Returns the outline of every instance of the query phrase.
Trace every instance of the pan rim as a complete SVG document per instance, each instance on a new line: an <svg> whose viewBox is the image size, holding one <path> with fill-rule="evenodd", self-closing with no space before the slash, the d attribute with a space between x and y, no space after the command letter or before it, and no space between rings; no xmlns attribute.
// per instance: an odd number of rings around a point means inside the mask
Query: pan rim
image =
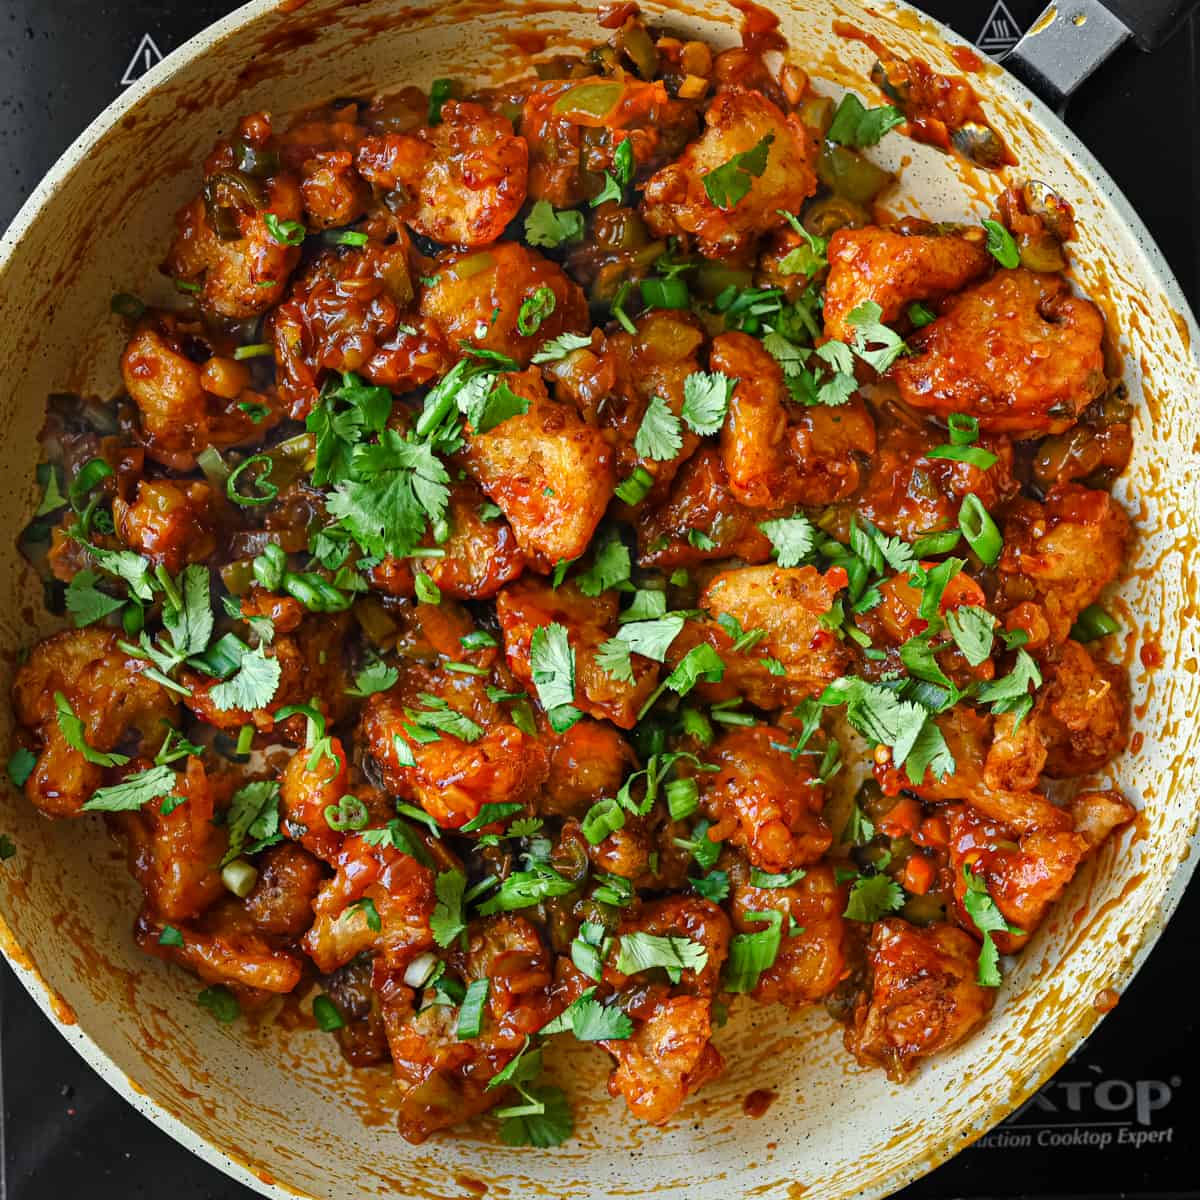
<svg viewBox="0 0 1200 1200"><path fill-rule="evenodd" d="M180 45L102 110L56 160L14 216L0 240L0 287L4 286L21 241L92 150L138 104L217 45L272 15L283 16L279 0L250 0ZM313 1200L312 1194L262 1175L192 1128L126 1074L84 1028L56 1020L54 992L33 964L17 955L22 946L0 916L0 949L19 981L53 1025L100 1077L137 1111L198 1157L257 1193L280 1200L297 1197ZM1066 123L1014 76L1001 68L991 81L1009 103L1023 108L1031 121L1050 138L1055 150L1078 167L1110 204L1141 255L1135 265L1148 284L1158 288L1185 323L1190 336L1187 357L1200 368L1200 325L1172 269L1142 219L1113 178ZM876 1200L929 1173L1014 1111L1057 1072L1063 1058L1081 1046L1107 1014L1092 1012L1071 1023L1055 1047L1002 1105L968 1116L965 1125L947 1129L904 1164L859 1191L856 1196ZM1176 909L1200 857L1200 827L1187 839L1190 849L1167 878L1157 881L1154 910L1147 916L1136 945L1125 955L1114 983L1125 986L1141 968ZM977 50L970 41L906 0L887 0L879 14L908 13L920 18L947 46ZM668 8L674 0L657 0Z"/></svg>

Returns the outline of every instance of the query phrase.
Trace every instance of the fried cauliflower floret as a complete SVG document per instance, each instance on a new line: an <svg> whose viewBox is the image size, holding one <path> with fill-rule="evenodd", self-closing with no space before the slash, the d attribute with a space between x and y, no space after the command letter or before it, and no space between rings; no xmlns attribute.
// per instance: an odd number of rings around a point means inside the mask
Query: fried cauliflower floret
<svg viewBox="0 0 1200 1200"><path fill-rule="evenodd" d="M479 488L469 479L452 482L445 518L450 530L449 537L440 544L443 557L421 560L421 568L444 595L455 599L474 600L490 599L503 586L520 576L525 568L525 560L511 527L502 517L484 517L481 510L485 500ZM372 586L392 596L411 596L415 593L412 560L399 560L388 556L368 575ZM435 546L433 531L428 531L421 545Z"/></svg>
<svg viewBox="0 0 1200 1200"><path fill-rule="evenodd" d="M403 1093L397 1110L400 1135L417 1144L438 1129L459 1123L512 1095L503 1087L488 1090L485 1085L525 1046L527 1038L551 1020L563 1006L552 993L553 976L551 959L532 924L520 915L508 914L472 922L468 928L465 951L456 944L447 955L447 969L464 984L487 978L489 985L479 1036L465 1040L456 1034L458 1012L441 1004L417 1008L413 991L390 977L382 987L384 1020L395 1071Z"/></svg>
<svg viewBox="0 0 1200 1200"><path fill-rule="evenodd" d="M253 710L222 706L214 694L221 681L186 667L179 672L179 680L191 693L182 700L196 716L219 729L234 730L252 723L261 733L276 729L276 712L285 707L313 702L322 715L335 721L348 710L345 634L348 623L344 613L308 617L296 633L277 636L264 651L265 657L279 664L279 678L275 690L268 702ZM286 718L279 729L291 742L302 743L307 732L304 716L297 714Z"/></svg>
<svg viewBox="0 0 1200 1200"><path fill-rule="evenodd" d="M1102 313L1087 300L1073 296L1064 278L1020 269L999 271L994 277L943 302L939 318L911 338L914 355L899 359L890 372L906 404L944 416L959 412L978 418L982 430L1031 436L1070 429L1084 408L1104 392L1106 381L1102 343L1105 328Z"/></svg>
<svg viewBox="0 0 1200 1200"><path fill-rule="evenodd" d="M318 150L302 166L301 191L307 222L315 228L333 228L354 223L365 213L370 199L370 190L355 170L353 153L350 149Z"/></svg>
<svg viewBox="0 0 1200 1200"><path fill-rule="evenodd" d="M859 484L858 454L869 454L875 450L874 424L860 400L835 408L801 408L790 404L781 366L757 338L738 332L722 334L714 341L710 358L711 367L738 381L732 393L727 417L720 434L722 456L731 491L742 504L757 508L776 508L794 504L825 505L849 496Z"/></svg>
<svg viewBox="0 0 1200 1200"><path fill-rule="evenodd" d="M421 292L420 313L440 330L445 341L458 355L463 344L505 355L526 367L541 345L565 332L586 333L590 326L587 303L581 288L555 263L519 243L505 241L477 251L443 255L436 264L435 282Z"/></svg>
<svg viewBox="0 0 1200 1200"><path fill-rule="evenodd" d="M783 568L765 565L727 570L713 578L697 602L712 615L713 621L690 621L668 650L667 663L672 669L700 640L711 644L726 665L722 681L700 684L697 692L709 700L721 700L743 695L751 704L769 711L819 693L833 680L849 670L849 654L836 635L821 626L820 617L827 613L846 582L845 572L833 567L823 575L813 567ZM735 620L743 633L762 632L751 647L734 651L735 636L719 623L721 616ZM773 658L783 666L782 675L761 664L763 658Z"/></svg>
<svg viewBox="0 0 1200 1200"><path fill-rule="evenodd" d="M624 1097L632 1115L651 1124L662 1125L671 1119L690 1095L723 1071L724 1061L712 1042L712 1013L710 1000L694 996L663 997L644 1018L637 1021L631 1038L604 1043L617 1062L608 1082L609 1095Z"/></svg>
<svg viewBox="0 0 1200 1200"><path fill-rule="evenodd" d="M297 845L283 843L266 849L257 862L258 877L254 887L245 900L246 911L258 929L266 934L297 939L309 929L314 919L313 904L324 878L324 870L317 859Z"/></svg>
<svg viewBox="0 0 1200 1200"><path fill-rule="evenodd" d="M497 599L497 615L502 629L508 666L519 681L533 694L532 642L536 629L555 623L564 626L575 657L575 704L585 713L598 719L607 719L624 729L633 729L640 709L658 683L659 665L637 654L631 655L632 682L616 678L601 666L597 656L605 642L618 635L618 603L616 594L608 591L595 598L585 596L571 583L554 589L543 581L526 578L502 590Z"/></svg>
<svg viewBox="0 0 1200 1200"><path fill-rule="evenodd" d="M623 1096L634 1116L654 1124L663 1124L675 1114L687 1096L723 1071L724 1062L712 1043L712 1000L717 991L731 936L728 918L714 903L691 897L673 897L647 904L637 916L624 921L618 932L618 943L605 961L604 982L619 990L632 989L629 1013L635 1024L631 1038L602 1042L616 1063L608 1085L611 1096ZM704 965L680 971L679 983L671 987L658 983L641 984L641 977L626 977L617 970L620 936L635 932L687 939L704 950Z"/></svg>
<svg viewBox="0 0 1200 1200"><path fill-rule="evenodd" d="M428 923L435 907L434 871L386 841L374 846L361 833L344 838L333 862L337 874L322 885L314 903L315 918L303 941L303 947L321 972L331 972L365 951L376 952L388 968L402 972L415 956L435 945ZM424 837L414 829L413 838Z"/></svg>
<svg viewBox="0 0 1200 1200"><path fill-rule="evenodd" d="M986 272L993 262L985 246L958 236L907 235L874 226L861 229L840 229L831 236L828 249L829 273L824 300L825 336L850 343L855 332L846 319L862 303L872 301L882 309L882 323L889 324L900 318L912 302L939 299L960 289Z"/></svg>
<svg viewBox="0 0 1200 1200"><path fill-rule="evenodd" d="M120 361L124 385L139 412L148 453L178 470L192 470L196 454L209 445L220 448L259 439L270 426L264 421L256 426L249 413L237 406L242 403L272 410L266 396L250 389L250 375L243 364L215 356L202 365L189 356L189 348L201 346L201 328L168 313L149 313L136 327Z"/></svg>
<svg viewBox="0 0 1200 1200"><path fill-rule="evenodd" d="M976 928L963 901L968 887L965 870L986 883L988 893L1010 925L1022 932L993 931L993 940L1001 953L1012 953L1024 946L1069 883L1089 849L1088 839L1071 830L1029 832L1019 835L1007 826L980 817L970 806L960 805L947 809L950 827L949 855L953 874L954 895L961 923L968 929Z"/></svg>
<svg viewBox="0 0 1200 1200"><path fill-rule="evenodd" d="M1053 804L1035 787L1045 752L1038 739L1030 743L1022 727L1018 744L1005 743L1013 734L1013 721L998 720L961 705L934 719L955 762L955 769L939 781L930 770L915 790L923 799L933 801L966 801L985 817L1008 825L1021 833L1039 830L1054 832L1071 828L1070 814ZM876 774L889 796L911 786L901 769L876 766Z"/></svg>
<svg viewBox="0 0 1200 1200"><path fill-rule="evenodd" d="M281 779L282 826L286 835L299 843L315 857L333 864L342 842L342 835L332 830L323 816L328 806L337 806L342 797L353 792L345 749L338 738L330 738L324 748L302 747L293 754L283 772Z"/></svg>
<svg viewBox="0 0 1200 1200"><path fill-rule="evenodd" d="M1128 684L1124 668L1094 659L1082 645L1070 639L1061 644L1043 666L1044 687L1040 690L1033 714L1034 725L1047 753L1043 770L1051 778L1062 779L1099 772L1125 750L1128 740L1129 704Z"/></svg>
<svg viewBox="0 0 1200 1200"><path fill-rule="evenodd" d="M702 776L702 807L713 823L708 832L709 838L743 848L751 864L769 873L780 873L817 862L832 843L832 834L819 815L827 798L823 784L809 772L810 759L804 755L794 761L785 748L789 741L786 731L766 725L732 729L715 742L707 757L721 769L716 774Z"/></svg>
<svg viewBox="0 0 1200 1200"><path fill-rule="evenodd" d="M731 920L736 933L761 932L765 922L750 915L778 911L782 917L780 949L772 965L762 972L751 996L760 1003L780 1003L793 1009L822 1000L832 993L848 972L845 954L845 923L843 916L847 901L847 887L836 882L833 866L821 862L805 869L800 879L785 887L758 888L751 883L749 866L738 857L729 864Z"/></svg>
<svg viewBox="0 0 1200 1200"><path fill-rule="evenodd" d="M300 260L301 247L276 240L267 221L270 213L281 223L300 220L304 212L299 180L289 172L282 173L261 183L219 170L206 177L205 196L199 196L179 211L176 220L176 235L165 264L167 272L179 280L202 283L198 298L201 308L220 317L241 320L262 314L281 300L288 279ZM227 236L222 236L210 222L210 213L220 211ZM246 194L249 186L256 194Z"/></svg>
<svg viewBox="0 0 1200 1200"><path fill-rule="evenodd" d="M812 142L795 117L785 117L775 104L758 92L732 88L717 95L705 113L706 131L674 162L663 168L646 183L641 211L652 232L658 236L693 235L702 254L715 259L746 248L759 236L786 224L780 210L795 214L816 188L816 177L811 160ZM750 186L738 203L717 205L705 189L705 177L727 166L737 156L751 152L767 139L766 164L759 175L742 171L737 177Z"/></svg>
<svg viewBox="0 0 1200 1200"><path fill-rule="evenodd" d="M280 393L294 419L304 419L316 403L325 372L354 373L377 385L399 393L430 383L450 368L456 356L436 326L420 317L409 240L403 232L391 246L372 241L363 247L346 247L321 253L298 277L286 301L271 314L267 333L274 345Z"/></svg>
<svg viewBox="0 0 1200 1200"><path fill-rule="evenodd" d="M162 740L162 722L174 724L178 708L173 696L143 673L150 663L130 657L120 650L116 632L93 627L61 632L36 645L15 675L12 694L15 719L38 743L39 758L24 786L26 798L49 817L76 816L93 791L105 782L105 767L87 761L81 751L69 744L59 721L55 695L61 694L82 723L84 740L95 751L153 752Z"/></svg>
<svg viewBox="0 0 1200 1200"><path fill-rule="evenodd" d="M529 409L506 420L486 433L471 435L462 457L464 468L508 519L521 550L538 569L547 570L559 561L577 558L584 552L611 498L615 484L612 453L601 433L585 424L573 408L550 399L537 369L505 377L509 388L529 401Z"/></svg>
<svg viewBox="0 0 1200 1200"><path fill-rule="evenodd" d="M166 922L149 910L142 910L135 927L135 940L142 950L157 957L169 959L190 970L206 983L226 985L247 1008L261 1008L274 996L292 992L304 977L303 957L294 950L278 945L276 940L259 930L244 903L228 895L193 922L185 922L179 929L183 944L163 945L161 939Z"/></svg>
<svg viewBox="0 0 1200 1200"><path fill-rule="evenodd" d="M548 773L548 755L541 741L509 723L503 709L488 699L480 678L413 668L403 673L397 687L371 696L360 719L359 740L389 791L421 805L442 826L455 829L475 818L484 803L530 803ZM463 737L444 730L436 741L422 742L412 735L410 712L432 711L428 697L444 703L470 721Z"/></svg>
<svg viewBox="0 0 1200 1200"><path fill-rule="evenodd" d="M702 447L680 469L665 500L656 506L650 498L639 510L638 527L639 564L664 569L693 566L709 560L739 558L752 565L768 562L773 554L770 541L758 525L775 514L746 506L733 495L719 450L713 446ZM703 534L712 542L696 545L692 533Z"/></svg>
<svg viewBox="0 0 1200 1200"><path fill-rule="evenodd" d="M1069 807L1076 832L1084 836L1090 850L1098 849L1115 830L1133 821L1137 815L1137 811L1118 791L1110 790L1083 791L1071 800Z"/></svg>
<svg viewBox="0 0 1200 1200"><path fill-rule="evenodd" d="M888 534L899 536L910 542L926 533L956 528L960 509L967 495L975 495L989 512L1015 495L1019 488L1012 474L1014 458L1011 442L1005 437L984 435L977 444L997 456L997 461L985 470L968 462L928 457L931 450L946 443L946 434L932 429L895 425L880 433L878 449L865 470L863 486L853 500L854 510Z"/></svg>
<svg viewBox="0 0 1200 1200"><path fill-rule="evenodd" d="M635 332L619 331L605 337L598 374L605 384L579 396L580 409L587 420L610 432L617 447L617 475L624 479L640 467L655 480L655 494L668 485L681 465L696 451L700 439L687 425L680 421L680 446L672 455L668 446L656 447L656 453L668 455L661 459L639 452L635 443L652 398L659 397L674 416L678 417L684 404L686 379L702 367L698 356L705 334L696 319L674 310L651 310L636 320ZM570 379L560 382L560 389L570 391Z"/></svg>
<svg viewBox="0 0 1200 1200"><path fill-rule="evenodd" d="M625 738L612 726L600 721L583 718L562 734L546 733L550 753L549 773L537 803L538 814L560 816L581 815L596 802L607 796L614 796L636 765L634 753Z"/></svg>
<svg viewBox="0 0 1200 1200"><path fill-rule="evenodd" d="M442 106L440 124L411 133L392 133L365 139L355 153L358 172L379 192L393 199L396 214L420 234L443 244L481 246L496 241L525 201L529 152L523 138L514 136L509 120L476 104L450 100Z"/></svg>
<svg viewBox="0 0 1200 1200"><path fill-rule="evenodd" d="M1001 600L1011 603L1033 599L1041 605L1052 640L1063 641L1081 611L1098 599L1103 588L1118 575L1131 534L1130 523L1120 504L1105 491L1091 490L1076 484L1058 484L1042 504L1024 498L1011 508L1003 525L1004 549L998 567L1001 577Z"/></svg>
<svg viewBox="0 0 1200 1200"><path fill-rule="evenodd" d="M117 533L126 546L176 575L185 564L203 562L216 550L216 507L214 493L207 483L199 481L142 480L138 483L136 495L132 504L116 496L113 501L112 512Z"/></svg>
<svg viewBox="0 0 1200 1200"><path fill-rule="evenodd" d="M979 1026L993 1005L994 991L976 984L979 944L965 931L941 922L920 929L901 919L888 916L874 925L868 952L869 981L855 1008L853 1025L846 1033L846 1046L863 1065L884 1067L890 1079L901 1083L921 1059L959 1044Z"/></svg>
<svg viewBox="0 0 1200 1200"><path fill-rule="evenodd" d="M148 910L170 923L194 919L227 893L216 868L228 847L228 835L224 826L213 824L217 798L226 803L231 787L209 779L199 759L189 756L184 773L179 775L173 793L185 801L164 814L156 801L135 811L110 813L105 817L113 834L125 845L129 869L143 890Z"/></svg>

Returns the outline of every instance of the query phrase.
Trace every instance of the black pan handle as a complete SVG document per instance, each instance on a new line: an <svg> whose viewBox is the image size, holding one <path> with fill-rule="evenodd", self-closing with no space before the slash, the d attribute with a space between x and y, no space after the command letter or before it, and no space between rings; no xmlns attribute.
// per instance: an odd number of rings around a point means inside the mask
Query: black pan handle
<svg viewBox="0 0 1200 1200"><path fill-rule="evenodd" d="M1155 50L1173 35L1197 6L1197 0L1102 0L1130 31L1140 47L1145 50Z"/></svg>
<svg viewBox="0 0 1200 1200"><path fill-rule="evenodd" d="M1006 68L1061 115L1072 92L1132 36L1143 49L1151 50L1164 43L1200 4L1200 0L1072 0L1068 3L1052 3L1003 61Z"/></svg>

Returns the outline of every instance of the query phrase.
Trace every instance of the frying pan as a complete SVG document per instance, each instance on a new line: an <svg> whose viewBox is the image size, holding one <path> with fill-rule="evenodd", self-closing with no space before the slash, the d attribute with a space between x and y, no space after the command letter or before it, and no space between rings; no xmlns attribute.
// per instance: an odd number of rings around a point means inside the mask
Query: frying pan
<svg viewBox="0 0 1200 1200"><path fill-rule="evenodd" d="M412 1148L390 1126L386 1072L353 1072L339 1061L331 1039L291 1020L221 1027L195 1005L196 981L136 952L129 932L138 897L116 851L92 821L48 823L12 792L0 797L0 824L19 852L0 869L0 944L19 977L75 1048L133 1105L186 1146L266 1196L338 1197L491 1195L786 1200L884 1195L953 1154L1025 1100L1087 1035L1147 954L1186 885L1195 838L1200 647L1192 566L1200 530L1200 364L1195 320L1145 228L1101 168L1043 103L994 64L982 64L972 82L1021 163L1013 175L1043 180L1070 200L1080 220L1076 281L1108 314L1137 408L1135 458L1116 491L1141 529L1125 581L1110 600L1123 617L1122 651L1132 671L1135 749L1112 767L1110 780L1144 810L1087 865L1009 975L987 1028L901 1087L856 1066L840 1046L840 1031L819 1008L790 1019L783 1011L739 1004L717 1040L730 1066L663 1131L635 1125L604 1093L605 1056L581 1046L554 1047L548 1067L573 1095L579 1135L557 1151L503 1147L486 1120ZM107 308L117 290L167 304L172 298L156 270L176 207L196 190L200 158L239 114L266 107L282 112L328 98L447 75L496 79L528 66L512 34L531 25L557 42L596 35L592 7L567 0L453 0L421 8L405 0L256 0L178 50L97 120L49 173L0 243L0 513L0 683L6 687L19 650L50 631L37 582L18 560L15 537L33 510L36 436L48 392L114 393L122 330ZM777 0L784 34L822 90L869 89L870 50L831 31L836 17L955 74L964 43L907 5L872 0ZM1100 58L1121 34L1113 13L1149 44L1185 6L1110 0L1113 10L1076 2L1047 14L1016 60L1052 103L1061 103L1082 63ZM878 154L904 176L896 212L950 220L985 216L1004 181L894 135ZM645 1L644 11L673 30L732 45L739 14L721 0ZM743 1115L743 1098L761 1088L775 1096L759 1120Z"/></svg>

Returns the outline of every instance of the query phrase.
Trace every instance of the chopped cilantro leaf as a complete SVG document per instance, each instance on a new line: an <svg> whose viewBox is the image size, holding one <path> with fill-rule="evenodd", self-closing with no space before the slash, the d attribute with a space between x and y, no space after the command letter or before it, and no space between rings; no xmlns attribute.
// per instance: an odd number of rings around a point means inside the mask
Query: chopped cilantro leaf
<svg viewBox="0 0 1200 1200"><path fill-rule="evenodd" d="M887 132L905 122L906 116L892 104L868 109L854 93L847 93L840 102L826 136L832 142L854 148L875 146Z"/></svg>
<svg viewBox="0 0 1200 1200"><path fill-rule="evenodd" d="M899 356L907 352L907 347L903 339L881 321L882 308L873 301L864 301L851 312L847 319L854 331L853 351L880 374L885 373Z"/></svg>
<svg viewBox="0 0 1200 1200"><path fill-rule="evenodd" d="M640 457L657 461L666 461L674 458L682 449L682 436L680 420L672 411L661 396L653 395L650 400L635 438L634 447Z"/></svg>
<svg viewBox="0 0 1200 1200"><path fill-rule="evenodd" d="M905 904L903 889L887 875L879 874L871 876L858 878L852 886L844 916L849 919L869 923L874 922L891 912L897 911Z"/></svg>
<svg viewBox="0 0 1200 1200"><path fill-rule="evenodd" d="M570 645L566 628L557 622L535 629L531 643L531 670L535 688L553 729L557 732L564 732L579 720L583 714L574 706L575 684L575 651Z"/></svg>
<svg viewBox="0 0 1200 1200"><path fill-rule="evenodd" d="M99 577L93 570L85 569L77 573L66 588L65 597L66 607L78 629L103 619L124 606L125 601L100 591L95 586Z"/></svg>
<svg viewBox="0 0 1200 1200"><path fill-rule="evenodd" d="M553 248L568 242L581 241L584 235L585 224L583 215L574 209L556 210L546 199L539 199L534 204L525 221L525 239L529 245L542 247Z"/></svg>
<svg viewBox="0 0 1200 1200"><path fill-rule="evenodd" d="M625 976L656 968L664 968L672 982L678 983L683 970L703 970L708 961L708 950L685 936L662 936L636 931L621 935L616 970Z"/></svg>
<svg viewBox="0 0 1200 1200"><path fill-rule="evenodd" d="M591 337L565 332L544 343L538 351L533 355L532 362L539 365L560 361L576 350L591 347Z"/></svg>
<svg viewBox="0 0 1200 1200"><path fill-rule="evenodd" d="M83 806L84 811L103 811L107 812L136 811L149 801L169 795L176 785L177 775L169 766L161 765L131 775L119 784L98 789Z"/></svg>
<svg viewBox="0 0 1200 1200"><path fill-rule="evenodd" d="M215 707L220 711L237 710L253 711L266 707L274 697L281 677L281 667L276 658L268 658L262 645L242 656L236 673L211 688L210 697Z"/></svg>
<svg viewBox="0 0 1200 1200"><path fill-rule="evenodd" d="M778 565L783 568L797 567L812 552L817 531L808 519L800 515L761 522L759 528L769 539L775 551Z"/></svg>
<svg viewBox="0 0 1200 1200"><path fill-rule="evenodd" d="M751 190L753 178L761 177L767 167L770 146L774 140L774 133L769 133L750 149L734 155L725 163L700 177L709 200L718 208L728 210L736 206Z"/></svg>
<svg viewBox="0 0 1200 1200"><path fill-rule="evenodd" d="M999 955L992 933L1005 932L1015 935L1022 935L1024 931L1008 922L991 896L984 878L976 874L964 863L963 876L966 887L963 896L963 905L969 916L984 937L978 961L977 982L982 986L995 988L1001 986L1002 978L998 965Z"/></svg>
<svg viewBox="0 0 1200 1200"><path fill-rule="evenodd" d="M724 422L733 388L737 381L719 371L710 373L697 371L688 375L684 381L684 399L681 412L684 422L699 436L709 436L718 433Z"/></svg>
<svg viewBox="0 0 1200 1200"><path fill-rule="evenodd" d="M437 902L430 920L430 928L437 946L445 948L449 946L466 927L463 911L463 896L466 886L466 876L461 870L453 869L439 873L435 882Z"/></svg>

